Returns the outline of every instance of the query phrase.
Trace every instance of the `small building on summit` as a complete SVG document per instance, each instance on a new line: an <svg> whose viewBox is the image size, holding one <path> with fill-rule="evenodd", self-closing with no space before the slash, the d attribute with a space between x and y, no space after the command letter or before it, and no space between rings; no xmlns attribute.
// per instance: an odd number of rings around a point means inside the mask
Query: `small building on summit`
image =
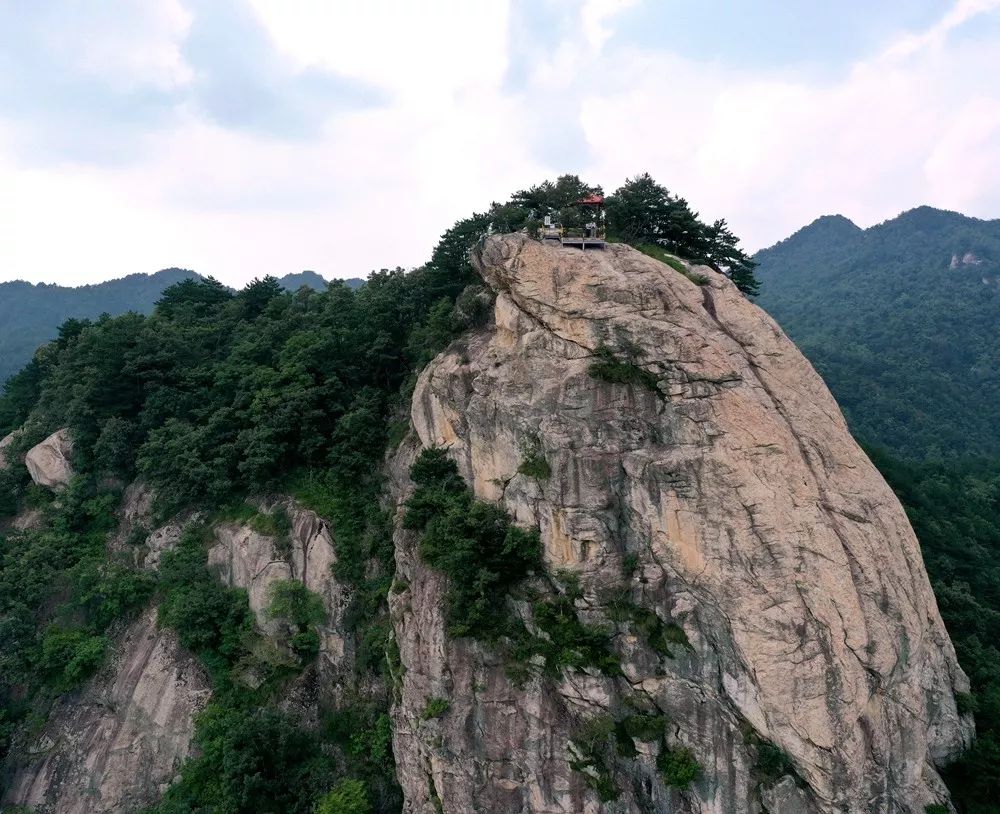
<svg viewBox="0 0 1000 814"><path fill-rule="evenodd" d="M592 194L574 202L558 214L560 222L555 221L553 215L546 215L538 233L539 239L558 241L564 246L578 247L582 249L593 248L605 248L605 223L604 196L600 194Z"/></svg>

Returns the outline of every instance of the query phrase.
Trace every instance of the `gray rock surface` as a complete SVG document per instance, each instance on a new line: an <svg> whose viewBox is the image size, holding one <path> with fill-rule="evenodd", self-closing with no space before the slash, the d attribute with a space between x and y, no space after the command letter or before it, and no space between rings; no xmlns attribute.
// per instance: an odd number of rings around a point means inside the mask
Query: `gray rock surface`
<svg viewBox="0 0 1000 814"><path fill-rule="evenodd" d="M45 728L22 750L3 804L25 805L38 814L107 814L137 811L155 802L172 780L189 751L194 728L194 716L206 703L210 694L208 680L197 660L181 649L172 633L156 629L156 609L149 609L126 630L110 666L92 679L80 693L60 699Z"/></svg>
<svg viewBox="0 0 1000 814"><path fill-rule="evenodd" d="M71 463L73 448L73 441L68 429L64 428L57 431L28 451L25 457L25 463L31 477L35 484L60 492L68 485L74 474Z"/></svg>
<svg viewBox="0 0 1000 814"><path fill-rule="evenodd" d="M250 606L261 629L271 634L279 633L280 622L267 614L270 586L278 580L297 580L322 598L328 617L320 629L319 678L327 701L336 703L345 688L342 680L352 670L354 654L345 619L350 601L350 592L333 578L332 569L337 559L328 523L313 512L300 506L290 499L262 503L261 508L267 512L280 505L288 514L291 521L291 531L284 547L276 538L259 532L248 526L232 523L221 523L213 529L217 542L209 551L209 566L216 569L225 585L247 589Z"/></svg>
<svg viewBox="0 0 1000 814"><path fill-rule="evenodd" d="M7 448L16 440L17 434L17 430L3 437L0 441L0 471L9 468L13 462L7 460Z"/></svg>
<svg viewBox="0 0 1000 814"><path fill-rule="evenodd" d="M392 492L400 505L409 492L408 468L420 447L445 446L478 498L502 503L521 525L540 528L546 566L577 574L584 594L577 607L582 620L611 625L624 678L569 671L558 682L533 676L522 687L511 681L498 654L472 641L446 637L443 616L444 579L419 562L414 534L397 529L397 579L407 588L389 597L402 666L393 716L396 758L409 812L623 812L923 814L925 804L948 800L936 768L971 738L971 720L958 715L954 694L969 688L937 611L916 539L896 498L853 439L824 383L775 323L722 276L704 267L705 287L622 244L584 253L509 235L488 237L474 259L496 296L492 324L450 347L421 374L413 397L411 417L416 439L403 444L391 464ZM618 717L627 703L650 705L670 718L668 748L690 747L703 774L686 792L666 788L655 766L657 746L644 744L617 769L618 800L604 804L570 765L572 732L584 719L604 712ZM654 651L631 624L609 619L608 592L617 592L683 630L690 643L667 658ZM602 346L656 378L657 389L598 380L587 372ZM765 779L755 769L755 739L771 742L788 754L797 777ZM553 473L541 482L517 472L527 447L540 449ZM426 721L422 713L431 697L448 698L452 705L442 717Z"/></svg>

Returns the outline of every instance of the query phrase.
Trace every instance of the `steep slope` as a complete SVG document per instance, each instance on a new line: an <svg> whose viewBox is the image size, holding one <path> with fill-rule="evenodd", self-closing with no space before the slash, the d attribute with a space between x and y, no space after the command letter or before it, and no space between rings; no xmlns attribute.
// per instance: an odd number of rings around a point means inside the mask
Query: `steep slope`
<svg viewBox="0 0 1000 814"><path fill-rule="evenodd" d="M156 803L188 755L194 730L194 715L205 705L210 694L208 677L196 659L180 647L173 632L157 630L155 609L150 608L123 632L110 666L92 679L76 697L62 699L49 714L48 721L38 736L17 750L21 760L12 769L12 778L2 802L30 807L31 811L65 814L99 814L137 810Z"/></svg>
<svg viewBox="0 0 1000 814"><path fill-rule="evenodd" d="M758 303L778 321L827 381L857 437L914 458L966 455L1000 455L1000 438L995 430L1000 392L1000 263L1000 220L984 221L923 206L864 231L841 216L822 218L757 256L757 275L763 283Z"/></svg>
<svg viewBox="0 0 1000 814"><path fill-rule="evenodd" d="M393 493L402 518L413 487L408 472L420 448L443 447L478 499L500 502L521 525L539 528L548 583L572 599L579 620L604 630L621 671L585 667L547 676L533 661L517 681L496 646L447 634L446 579L423 562L417 532L397 527L397 582L390 599L400 656L398 700L394 710L396 761L409 812L516 812L623 811L744 812L917 812L948 797L935 768L967 744L972 724L957 712L954 694L968 689L937 611L914 535L896 498L852 438L824 383L777 326L721 276L701 267L705 287L622 244L584 254L509 235L489 237L476 251L475 263L496 296L492 322L439 355L419 377L411 407L412 435L392 460ZM537 636L539 626L529 592L504 599ZM655 733L630 730L637 710L645 721L665 721ZM596 759L593 745L602 726L611 735Z"/></svg>

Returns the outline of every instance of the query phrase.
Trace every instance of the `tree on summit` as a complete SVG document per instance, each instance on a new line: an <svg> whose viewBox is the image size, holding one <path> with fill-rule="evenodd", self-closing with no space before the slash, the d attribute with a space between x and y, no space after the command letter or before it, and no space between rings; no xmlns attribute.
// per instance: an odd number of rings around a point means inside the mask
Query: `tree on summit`
<svg viewBox="0 0 1000 814"><path fill-rule="evenodd" d="M752 272L757 263L738 247L739 240L731 231L724 220L718 220L710 225L702 222L685 199L674 195L645 173L628 180L606 200L609 233L631 245L652 244L688 260L705 263L728 276L743 293L752 296L758 293L759 283Z"/></svg>

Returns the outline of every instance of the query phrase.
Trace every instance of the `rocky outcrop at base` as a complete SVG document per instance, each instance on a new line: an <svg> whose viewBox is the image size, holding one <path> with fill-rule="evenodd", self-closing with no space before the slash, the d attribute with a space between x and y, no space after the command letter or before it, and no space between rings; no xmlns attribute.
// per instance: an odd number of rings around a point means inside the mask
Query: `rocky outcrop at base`
<svg viewBox="0 0 1000 814"><path fill-rule="evenodd" d="M622 244L587 252L543 245L521 235L488 237L475 253L476 264L496 296L492 322L440 354L419 377L410 411L416 439L403 445L390 466L397 506L412 490L407 471L420 447L444 446L478 499L499 502L525 527L539 527L546 568L577 578L583 596L574 603L580 619L606 628L623 675L610 676L589 668L515 681L495 649L445 634L445 578L421 562L414 533L397 529L397 585L390 599L400 658L398 701L393 712L396 760L409 814L484 812L686 812L690 814L918 814L949 797L936 769L971 739L971 719L958 713L954 694L969 689L937 610L913 532L897 499L853 439L822 380L774 322L721 275L703 267L704 285ZM665 737L624 743L601 790L572 742L586 722L602 716L617 722L634 709L651 710L668 722ZM664 753L691 755L701 770L687 788L664 770ZM676 632L671 648L652 647L647 630L658 625ZM544 459L549 476L519 472L528 453ZM431 698L447 699L451 706L431 719L424 713ZM611 612L612 601L629 610L642 626ZM591 371L602 360L604 376Z"/></svg>
<svg viewBox="0 0 1000 814"><path fill-rule="evenodd" d="M108 814L139 810L156 802L190 751L195 716L210 696L208 677L196 659L182 650L171 632L156 629L156 610L150 608L124 632L111 665L92 679L80 693L60 699L43 731L19 751L20 758L3 801L5 805L22 805L39 814Z"/></svg>
<svg viewBox="0 0 1000 814"><path fill-rule="evenodd" d="M57 491L64 489L75 475L72 466L73 441L69 429L62 428L28 451L25 457L25 463L32 479L35 484Z"/></svg>

